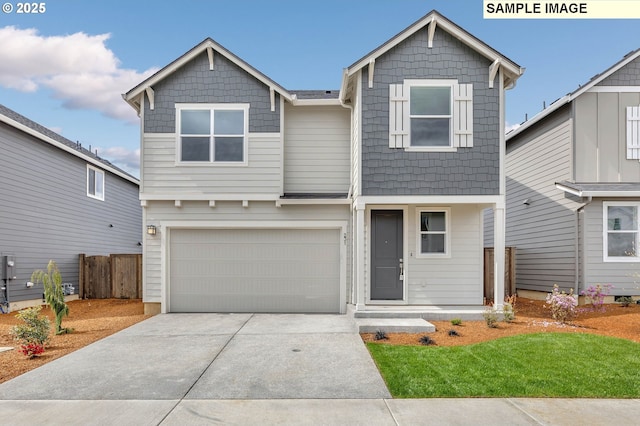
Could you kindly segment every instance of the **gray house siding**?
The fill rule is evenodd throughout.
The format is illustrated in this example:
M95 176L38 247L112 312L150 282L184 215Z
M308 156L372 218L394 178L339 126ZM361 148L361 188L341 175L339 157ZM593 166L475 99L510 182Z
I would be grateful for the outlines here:
M640 58L636 58L622 68L606 78L597 85L601 86L640 86Z
M612 295L637 295L640 290L640 262L605 262L603 258L603 201L639 202L640 198L632 199L595 199L584 208L584 217L585 225L582 229L585 242L584 263L584 280L581 287L586 288L592 285L601 284L610 284L614 286L611 292Z
M499 195L499 91L498 84L492 89L488 89L488 72L490 64L488 60L444 31L436 31L432 49L427 48L427 30L418 32L376 59L374 70L374 88L368 88L368 67L364 68L361 81L362 107L361 135L362 145L362 195ZM404 79L458 79L458 83L473 83L473 148L458 148L457 152L406 152L402 149L389 149L389 84L401 84Z
M204 52L153 87L155 104L153 110L149 110L149 101L145 96L144 127L144 133L175 133L175 103L249 103L249 132L256 133L275 133L280 132L280 105L279 94L275 98L275 111L271 112L271 106L269 88L255 78L220 54L215 54L215 63L214 70L209 70L208 54Z
M626 159L626 107L640 105L640 93L613 93L585 93L575 99L575 133L576 155L575 162L576 166L575 177L576 182L635 182L640 181L640 161Z
M141 208L138 199L138 186L110 173L105 170L105 201L87 197L87 167L85 161L2 123L0 127L0 143L3 153L0 157L0 196L3 201L0 205L0 255L13 254L16 258L16 280L11 281L9 288L10 303L41 298L43 291L42 284L29 289L25 285L34 270L45 269L50 258L57 262L65 282L72 283L77 291L78 283L78 254L99 255L114 253L140 253L142 237Z
M556 283L565 289L574 287L576 274L576 210L580 205L568 199L553 184L571 178L572 138L572 124L570 107L564 107L556 114L541 122L534 128L510 140L507 147L506 181L506 245L517 247L517 258L516 287L522 289L549 292Z

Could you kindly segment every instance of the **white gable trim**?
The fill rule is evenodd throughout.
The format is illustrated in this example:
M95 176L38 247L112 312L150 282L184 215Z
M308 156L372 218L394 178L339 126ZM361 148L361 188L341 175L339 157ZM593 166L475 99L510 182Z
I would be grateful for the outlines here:
M411 36L418 31L428 25L434 29L428 31L435 31L436 25L492 61L497 59L501 59L501 64L514 82L525 70L516 64L457 26L436 12L432 11L424 17L400 33L348 68L348 75L351 76L361 69L368 65L372 59L374 60Z
M292 99L288 91L278 84L261 73L244 61L211 39L207 39L200 44L135 87L125 94L123 94L123 98L135 109L139 112L140 106L135 100L147 87L152 86L161 81L207 50L210 63L210 69L213 68L213 51L216 51L227 59L264 84L268 87L272 88L287 100L291 101Z

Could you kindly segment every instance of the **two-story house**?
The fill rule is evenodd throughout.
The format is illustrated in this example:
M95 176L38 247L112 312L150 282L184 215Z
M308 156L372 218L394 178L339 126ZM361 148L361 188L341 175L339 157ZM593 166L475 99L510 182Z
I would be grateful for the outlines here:
M504 247L504 91L513 86L523 69L434 10L344 70L341 90L293 91L284 88L209 38L122 96L140 114L142 126L141 197L145 227L151 228L144 244L144 300L148 310L172 312L344 312L350 303L359 311L392 308L434 306L483 306L483 208L495 210L495 241ZM496 249L496 294L503 294L504 259Z
M78 294L79 272L78 254L105 255L113 253L140 253L142 249L142 210L138 200L139 180L82 146L4 106L0 106L0 195L0 302L7 300L12 311L42 303L44 289L41 283L29 283L33 271L46 269L49 260L55 260L65 283L71 284L66 290Z
M564 290L579 293L591 285L613 284L612 295L640 295L637 275L640 270L640 160L640 50L636 50L574 91L561 98L507 135L507 197L506 240L508 245L517 247L517 281L518 294L536 297L535 292L551 292L555 283Z

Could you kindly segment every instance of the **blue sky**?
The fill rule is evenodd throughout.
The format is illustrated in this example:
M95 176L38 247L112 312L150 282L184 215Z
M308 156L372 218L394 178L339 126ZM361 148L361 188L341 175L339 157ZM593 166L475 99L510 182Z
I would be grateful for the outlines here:
M483 19L483 0L325 0L321 1L285 0L181 0L177 3L142 0L53 0L45 2L46 10L43 14L0 13L0 103L73 140L99 150L99 154L137 176L139 129L136 116L120 95L209 36L287 89L339 89L343 69L435 8L453 21L526 69L515 88L507 93L507 124L513 126L540 111L544 102L549 104L620 60L625 54L640 47L640 20L503 20Z

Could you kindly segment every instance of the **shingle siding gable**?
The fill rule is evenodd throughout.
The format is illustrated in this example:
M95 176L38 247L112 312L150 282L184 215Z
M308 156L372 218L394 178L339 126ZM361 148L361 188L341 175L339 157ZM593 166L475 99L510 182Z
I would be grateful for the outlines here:
M149 101L145 97L144 132L149 133L175 133L175 103L249 103L249 131L255 133L276 133L280 131L279 94L275 99L275 111L271 111L271 105L269 88L264 84L230 61L220 54L215 54L214 65L214 70L209 70L208 54L204 52L153 87L155 100L154 110L149 110Z
M427 31L422 29L375 60L374 87L368 88L368 67L363 69L362 90L362 195L491 195L499 193L499 90L497 83L494 89L488 89L489 61L473 50L444 31L437 29L431 50L427 46ZM473 83L474 109L474 148L461 148L456 152L406 152L401 149L389 149L389 84L401 84L404 79L458 79L459 83Z
M640 86L640 56L606 78L597 85L599 86Z

